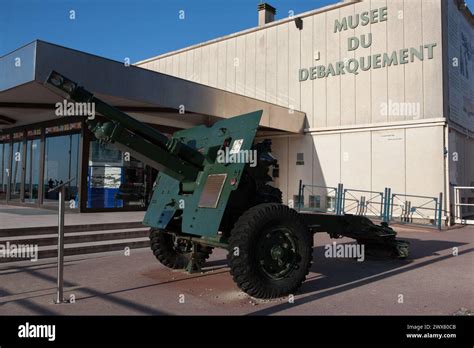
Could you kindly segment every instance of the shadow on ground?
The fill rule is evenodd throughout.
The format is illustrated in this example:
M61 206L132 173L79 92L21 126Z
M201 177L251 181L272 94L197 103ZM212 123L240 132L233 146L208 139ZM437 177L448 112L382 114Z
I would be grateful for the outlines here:
M397 275L406 272L421 268L450 258L452 254L441 256L439 251L462 246L468 243L433 240L423 240L403 238L410 243L410 256L407 260L387 259L367 259L363 262L350 259L324 258L324 246L315 247L313 253L313 264L311 271L322 275L322 276L309 279L304 283L299 291L296 295L310 295L300 299L296 302L291 304L287 302L280 303L274 306L262 309L250 314L253 315L267 315L276 313L291 308L315 301L322 298L343 292ZM438 256L429 260L418 262L413 262L428 256ZM474 247L460 252L459 255L467 254L474 251Z
M280 302L252 313L250 315L267 315L275 313L349 290L402 273L421 268L452 257L450 253L443 256L438 252L466 245L467 243L447 241L409 239L405 238L411 245L411 257L406 260L389 259L377 260L368 259L362 262L351 259L324 258L324 246L315 247L313 251L313 265L311 271L322 275L307 280L302 287L297 295L307 295L294 303ZM154 287L166 284L177 283L194 278L210 277L228 272L225 259L210 261L205 269L210 271L203 274L172 280L159 282L137 287L130 287L106 293L102 293L92 288L69 282L65 282L65 288L77 287L85 295L77 298L79 300L94 298L99 298L113 305L121 306L145 315L164 315L168 313L116 296L123 293L146 288ZM14 302L28 309L36 314L47 314L52 315L57 314L50 308L32 302L31 298L43 296L45 294L26 297L1 303ZM46 263L44 268L26 267L15 271L46 281L52 285L56 285L56 277L44 274L42 270L50 268ZM8 296L18 295L21 293L12 293L0 288L0 298ZM472 252L474 248L458 252L460 256ZM425 261L413 262L429 256L436 256Z

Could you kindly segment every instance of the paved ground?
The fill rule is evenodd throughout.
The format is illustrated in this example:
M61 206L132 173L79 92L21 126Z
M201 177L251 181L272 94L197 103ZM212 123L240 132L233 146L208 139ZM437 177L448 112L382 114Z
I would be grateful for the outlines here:
M50 226L57 226L57 222L58 218L57 211L49 209L42 209L20 206L16 206L0 204L0 229L37 227ZM145 213L143 210L136 212L115 212L93 213L83 213L67 212L65 215L65 225L97 224L115 222L129 222L142 221Z
M462 308L473 311L474 307L474 226L459 229L443 232L402 230L399 235L411 242L412 258L406 261L394 260L367 260L361 263L351 259L330 259L324 257L324 245L332 242L325 234L315 235L314 265L308 279L291 305L286 299L263 301L252 299L238 290L232 281L225 263L225 252L220 250L212 256L208 267L204 273L191 276L181 272L168 270L159 264L148 250L133 250L129 257L117 252L100 255L68 257L65 269L66 296L75 295L75 304L56 305L52 303L55 292L55 260L51 259L35 263L27 262L0 265L0 315L75 314L192 314L212 314L216 315L245 314L269 315L274 314L327 315L346 314L350 315L431 314L453 314ZM459 256L453 256L453 248L458 248ZM403 303L398 303L399 295L403 295ZM337 242L349 242L342 239Z

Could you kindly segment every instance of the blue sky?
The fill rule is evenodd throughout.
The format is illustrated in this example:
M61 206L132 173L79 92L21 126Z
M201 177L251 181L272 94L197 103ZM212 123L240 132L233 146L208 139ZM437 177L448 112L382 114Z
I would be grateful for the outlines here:
M257 26L257 6L261 0L0 0L0 56L38 38L50 42L121 61L127 56L133 62L252 27ZM297 14L339 1L335 0L272 0L268 2L278 9L277 18L287 17L290 9ZM69 20L69 12L72 8L76 13L76 20ZM185 10L185 20L178 19L180 10Z
M0 56L36 39L39 39L121 61L127 56L133 62L252 27L257 25L257 6L260 0L0 0ZM339 0L271 0L270 3L277 8L277 19L286 17L291 9L296 14L317 8ZM73 20L69 19L69 10L74 10L77 17ZM180 10L184 10L185 20L178 19ZM474 0L468 0L471 9L474 8Z

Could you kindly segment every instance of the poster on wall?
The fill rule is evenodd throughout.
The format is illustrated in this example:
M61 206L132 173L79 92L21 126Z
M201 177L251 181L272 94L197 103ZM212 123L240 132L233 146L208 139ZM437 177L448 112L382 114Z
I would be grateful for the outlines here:
M91 176L90 178L91 182L90 187L94 188L107 189L119 189L121 182L121 167L108 167L101 166L97 167L91 167Z
M449 1L448 20L448 33L449 71L449 88L450 120L474 132L474 28L458 9L454 1Z

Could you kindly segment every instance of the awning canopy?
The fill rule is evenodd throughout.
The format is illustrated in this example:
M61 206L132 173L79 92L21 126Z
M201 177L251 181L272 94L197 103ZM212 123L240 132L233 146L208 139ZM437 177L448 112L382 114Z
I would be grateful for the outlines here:
M263 110L263 114L260 131L274 133L303 133L306 118L304 113L262 101L138 67L125 64L41 41L35 41L0 58L0 129L8 128L55 119L54 104L61 100L58 96L45 88L43 83L51 71L55 70L82 85L93 92L100 98L145 122L179 128L186 128L200 124L211 124L220 119L258 110ZM184 110L184 114L179 113L179 109Z

